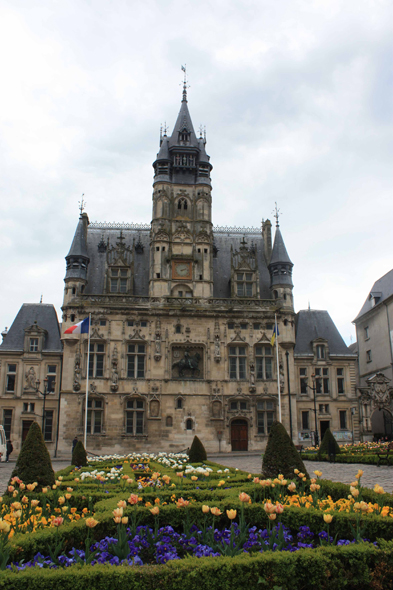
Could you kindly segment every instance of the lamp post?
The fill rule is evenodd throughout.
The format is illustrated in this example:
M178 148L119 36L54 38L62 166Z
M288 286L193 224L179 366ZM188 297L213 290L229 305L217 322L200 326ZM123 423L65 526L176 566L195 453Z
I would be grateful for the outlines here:
M289 353L290 352L286 351L285 356L286 356L287 376L288 389L289 403L289 408L290 428L290 434L291 440L293 440L292 419L291 395L290 386L289 362Z
M44 391L39 391L40 383L39 379L36 382L36 392L42 395L43 395L43 404L42 423L42 431L44 436L44 430L45 412L46 398L50 391L48 391L48 378L44 378ZM52 381L51 383L52 387L56 384Z
M309 389L313 391L314 406L315 426L315 446L319 446L319 439L317 422L317 418L316 397L316 380L317 378L315 374L312 374L311 377L313 384L311 387L308 383L306 384Z

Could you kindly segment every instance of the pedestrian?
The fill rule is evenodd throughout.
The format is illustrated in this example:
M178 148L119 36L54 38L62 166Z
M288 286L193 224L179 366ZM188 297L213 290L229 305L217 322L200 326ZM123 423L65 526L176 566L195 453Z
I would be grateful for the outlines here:
M75 448L78 441L78 439L76 435L72 442L72 453L73 453Z
M7 440L6 451L6 462L9 462L9 457L13 450L12 440Z

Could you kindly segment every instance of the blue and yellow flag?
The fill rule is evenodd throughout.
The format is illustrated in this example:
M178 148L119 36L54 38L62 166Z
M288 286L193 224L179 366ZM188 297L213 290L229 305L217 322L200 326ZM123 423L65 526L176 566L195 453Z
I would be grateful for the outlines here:
M279 325L275 324L273 332L271 339L271 345L273 348L275 341L276 338L279 334L278 326Z

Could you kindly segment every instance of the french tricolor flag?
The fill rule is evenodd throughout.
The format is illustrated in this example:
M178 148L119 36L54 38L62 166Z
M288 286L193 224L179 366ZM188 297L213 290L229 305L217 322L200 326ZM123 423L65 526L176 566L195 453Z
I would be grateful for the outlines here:
M83 320L75 325L72 326L65 330L64 334L80 334L89 333L89 317L88 317Z

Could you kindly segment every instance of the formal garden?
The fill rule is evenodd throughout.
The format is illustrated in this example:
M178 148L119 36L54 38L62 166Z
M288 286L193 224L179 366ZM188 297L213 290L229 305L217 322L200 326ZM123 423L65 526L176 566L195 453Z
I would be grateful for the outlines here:
M38 424L33 423L1 504L0 523L0 588L49 590L57 586L63 590L116 589L242 589L246 586L276 590L328 588L393 588L393 497L376 484L373 490L363 487L361 469L350 486L325 480L322 472L307 473L301 458L280 423L273 424L260 475L251 474L207 461L202 443L196 438L188 454L130 454L126 456L107 456L88 461L82 444L78 443L73 455L73 465L54 475Z

